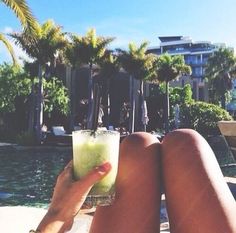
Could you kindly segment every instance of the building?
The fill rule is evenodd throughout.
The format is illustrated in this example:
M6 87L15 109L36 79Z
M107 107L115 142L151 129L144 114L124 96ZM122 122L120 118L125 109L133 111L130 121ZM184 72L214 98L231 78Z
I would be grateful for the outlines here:
M225 47L225 44L214 44L210 42L206 41L202 41L194 42L190 37L178 36L162 36L164 37L159 37L160 45L156 47L149 48L148 52L160 55L164 53L168 53L171 55L183 55L187 65L191 66L192 70L192 76L187 78L182 78L178 81L173 81L171 84L174 86L182 86L187 83L190 83L193 89L193 98L197 100L203 100L208 101L208 95L206 85L207 85L204 81L205 73L205 69L207 62L208 58L213 54L215 50L219 49L221 47Z

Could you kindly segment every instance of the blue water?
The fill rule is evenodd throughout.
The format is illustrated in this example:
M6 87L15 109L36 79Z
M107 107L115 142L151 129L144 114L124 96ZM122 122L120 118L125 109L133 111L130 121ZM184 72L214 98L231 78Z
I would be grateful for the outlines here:
M55 182L57 177L60 172L72 157L71 148L52 148L54 147L46 148L22 148L6 147L4 148L0 148L0 206L14 206L19 205L24 206L45 207L49 204Z

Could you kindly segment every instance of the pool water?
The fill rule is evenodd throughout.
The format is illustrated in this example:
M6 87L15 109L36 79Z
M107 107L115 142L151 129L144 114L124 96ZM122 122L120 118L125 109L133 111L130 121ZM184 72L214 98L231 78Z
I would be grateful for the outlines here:
M72 153L71 148L57 148L49 147L51 148L39 147L35 148L19 147L5 147L0 149L0 206L14 206L19 205L24 206L47 207L50 201L57 176L64 167L72 158Z

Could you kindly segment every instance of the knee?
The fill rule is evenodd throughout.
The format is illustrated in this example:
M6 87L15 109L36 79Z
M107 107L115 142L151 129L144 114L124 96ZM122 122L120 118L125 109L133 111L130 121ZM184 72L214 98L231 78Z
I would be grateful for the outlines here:
M143 132L136 132L126 137L122 142L120 148L122 153L120 154L132 155L136 156L141 155L145 155L150 148L155 147L155 146L158 147L159 141L157 138L149 133ZM142 153L145 152L147 152L146 153Z
M205 140L198 132L192 129L179 129L171 132L165 136L162 143L163 145L168 144L168 146L175 145L190 145L195 144L201 141Z
M145 132L136 132L128 136L123 140L122 145L127 146L131 146L131 147L135 146L135 147L139 146L141 147L145 147L153 143L158 142L159 142L157 138L153 135L149 133Z
M118 173L118 178L117 180L119 184L118 186L122 186L127 183L132 181L133 182L138 179L145 179L151 176L156 176L160 170L159 168L160 164L160 143L156 137L148 133L142 132L136 132L126 137L122 142L120 146L119 166ZM145 172L145 176L140 176L144 170Z
M179 156L185 154L186 154L187 151L189 154L201 154L200 151L210 151L211 149L209 145L206 141L197 131L190 129L179 129L173 131L166 135L162 142L162 156L165 157L173 156L174 154Z
M146 170L146 166L152 166L153 163L157 164L160 157L160 143L157 138L152 135L148 133L142 132L138 132L130 135L123 140L120 147L120 167L126 167L124 168L128 170L131 168L143 166Z

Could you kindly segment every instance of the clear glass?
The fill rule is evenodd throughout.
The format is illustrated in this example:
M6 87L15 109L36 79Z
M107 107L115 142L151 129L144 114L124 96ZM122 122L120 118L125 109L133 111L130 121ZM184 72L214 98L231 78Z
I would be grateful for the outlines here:
M95 184L89 193L85 202L88 206L95 206L100 205L102 206L111 205L114 200L115 196L115 181L117 173L118 166L119 144L120 140L120 136L119 132L107 130L97 131L95 133L91 130L81 130L79 131L75 131L72 133L73 143L73 167L75 179L79 179L86 175L90 171L95 167L100 165L106 162L110 162L112 166L111 171L99 182Z

